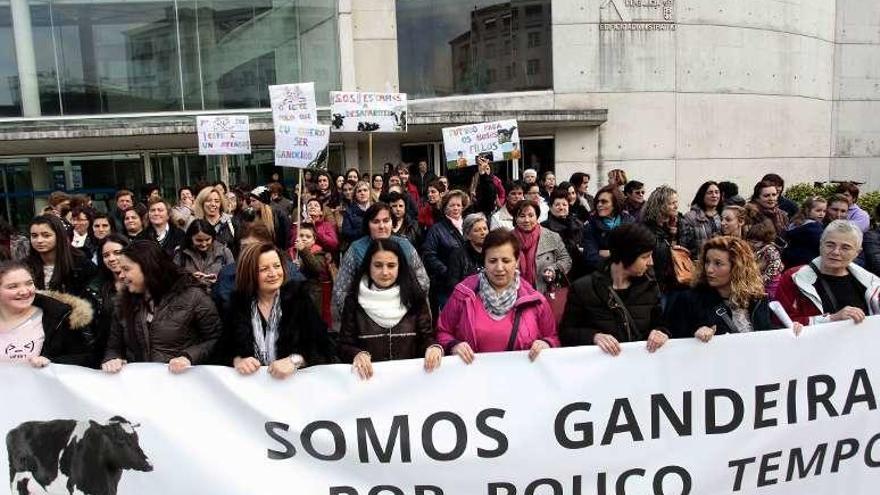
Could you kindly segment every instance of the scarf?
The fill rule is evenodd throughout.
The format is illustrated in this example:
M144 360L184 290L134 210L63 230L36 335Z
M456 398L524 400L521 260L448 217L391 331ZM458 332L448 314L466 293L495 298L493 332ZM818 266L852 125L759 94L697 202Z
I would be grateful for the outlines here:
M497 321L503 319L510 311L517 300L518 293L520 286L520 274L518 270L515 274L514 281L507 287L499 292L492 286L487 277L485 271L479 272L478 287L478 294L482 302L484 307L492 319Z
M536 254L541 232L541 228L539 224L530 232L524 232L519 227L515 228L513 232L520 242L521 252L519 260L519 267L522 277L534 287L536 283Z
M756 203L761 214L772 221L777 232L779 234L785 231L785 228L788 222L787 213L780 209L778 206L770 209L765 208Z
M78 248L82 248L85 244L88 237L88 233L81 235L79 235L76 231L73 231L72 234L71 246Z
M370 287L369 277L365 276L360 282L358 294L358 302L370 319L379 326L385 329L390 329L397 325L407 312L407 308L402 305L400 297L400 286L396 285L387 289L375 289Z
M255 298L251 305L252 321L252 329L254 337L254 351L255 355L262 365L268 365L276 360L276 345L278 337L278 330L280 319L282 315L282 310L280 306L280 291L274 295L272 308L270 312L265 330L263 329L262 318L258 305L258 298Z
M463 217L459 217L458 219L454 219L450 217L446 217L454 227L458 230L459 234L463 234Z
M623 218L619 215L617 215L613 217L605 217L601 218L602 223L604 227L606 227L609 231L614 229L620 226Z

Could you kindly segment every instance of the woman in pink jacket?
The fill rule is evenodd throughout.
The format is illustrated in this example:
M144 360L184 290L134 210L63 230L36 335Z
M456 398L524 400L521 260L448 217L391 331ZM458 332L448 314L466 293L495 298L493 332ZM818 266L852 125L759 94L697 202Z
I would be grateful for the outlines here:
M545 298L520 276L517 266L520 248L517 238L505 229L497 229L488 234L483 245L484 261L483 270L459 283L439 316L437 335L438 342L448 354L458 354L467 365L474 361L475 353L520 350L529 350L529 358L534 361L543 349L559 346L556 325L551 308Z

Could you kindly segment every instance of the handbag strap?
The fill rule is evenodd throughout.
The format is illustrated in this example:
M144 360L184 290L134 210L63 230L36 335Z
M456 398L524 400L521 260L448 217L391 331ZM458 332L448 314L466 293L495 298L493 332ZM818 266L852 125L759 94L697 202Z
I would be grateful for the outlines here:
M832 306L829 311L826 311L826 313L834 313L838 311L838 301L826 279L822 275L815 263L811 261L809 264L810 268L814 271L828 299Z
M507 351L513 351L514 349L515 343L519 330L520 323L522 311L518 306L515 310L513 326L509 338L507 345Z
M726 303L722 303L715 307L717 308L715 310L716 315L720 317L724 323L732 331L739 333L741 332L740 328L738 327L728 313L729 308Z
M635 327L635 323L634 319L626 306L620 297L616 292L610 284L608 287L609 294L619 306L623 312L626 325L627 335L629 341L634 341L632 333Z

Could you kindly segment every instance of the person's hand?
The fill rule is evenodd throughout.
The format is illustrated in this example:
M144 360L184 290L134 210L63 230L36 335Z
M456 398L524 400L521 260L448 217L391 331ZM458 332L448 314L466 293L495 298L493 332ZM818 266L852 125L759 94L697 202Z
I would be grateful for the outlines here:
M294 246L297 251L302 251L306 248L305 247L304 241L298 238L295 241Z
M286 357L274 361L269 365L268 370L269 374L274 378L279 379L284 379L294 374L297 368L297 367L290 358Z
M487 158L482 156L478 156L477 159L478 170L480 175L486 175L490 173L491 169L490 162Z
M661 331L655 329L650 332L647 341L647 348L648 352L653 353L664 345L669 339L668 335Z
M251 375L260 369L261 365L260 361L254 357L234 357L233 363L235 370L242 375Z
M474 352L470 346L467 342L460 342L453 347L452 352L460 357L465 363L469 365L474 361L475 357Z
M709 342L714 336L717 329L714 325L712 327L708 327L704 326L699 328L694 334L696 338L703 342Z
M371 361L371 355L366 352L360 352L355 357L353 361L353 368L361 379L365 380L370 379L373 375L373 369Z
M118 358L109 360L103 363L101 367L102 371L113 374L117 373L122 370L123 366L128 363L124 360Z
M440 366L442 362L443 352L442 348L436 345L432 345L426 350L424 362L424 367L425 371L430 372L436 369Z
M609 258L610 256L610 250L604 249L598 251L598 253L601 258Z
M805 326L798 322L793 322L792 329L795 335L796 336L800 336Z
M840 321L850 319L857 323L861 323L866 317L865 313L859 308L854 307L850 306L847 306L830 316L831 321Z
M49 359L43 356L35 356L29 359L29 364L34 368L43 368L49 365L51 362Z
M169 370L174 374L178 374L182 373L192 366L191 362L188 358L184 356L180 356L172 359L168 362Z
M537 358L541 352L541 351L550 347L546 341L538 339L534 341L530 349L529 353L529 357L530 361L534 362Z
M621 351L620 345L617 339L612 335L603 333L596 333L593 339L593 343L602 349L606 353L615 356L619 355Z

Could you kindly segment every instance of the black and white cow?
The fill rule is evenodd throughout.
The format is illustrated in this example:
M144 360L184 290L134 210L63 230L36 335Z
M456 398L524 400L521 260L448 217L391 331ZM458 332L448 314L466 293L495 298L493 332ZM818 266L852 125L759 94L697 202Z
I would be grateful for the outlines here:
M125 418L116 415L105 425L94 421L58 420L25 422L10 431L6 437L10 468L10 480L13 495L52 494L115 495L123 470L152 471L153 467L140 447L135 427Z
M338 130L342 128L344 124L344 118L345 118L343 114L335 113L332 116L332 120L331 124L333 128Z

